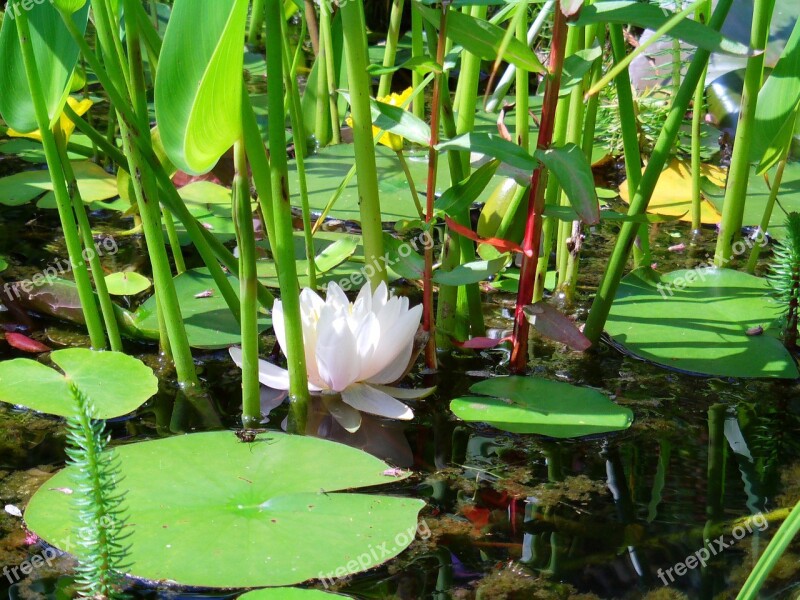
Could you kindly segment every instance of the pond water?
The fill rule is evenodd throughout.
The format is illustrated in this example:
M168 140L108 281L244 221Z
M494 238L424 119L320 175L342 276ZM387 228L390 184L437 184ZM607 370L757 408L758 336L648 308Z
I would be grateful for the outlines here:
M505 374L506 351L498 350L443 356L438 374L413 374L419 384L439 386L436 394L415 404L416 420L402 425L375 422L350 440L401 467L413 468L414 476L384 491L425 499L423 538L382 568L335 584L335 589L358 598L682 598L732 598L752 565L751 555L765 545L769 531L780 523L771 511L794 504L800 494L800 398L797 382L704 378L674 372L625 356L607 345L590 354L565 353L560 346L536 339L532 344L530 370L541 376L599 389L635 413L634 426L621 433L563 442L462 423L448 411L449 401L489 374ZM22 505L49 474L64 464L62 423L0 405L0 504ZM0 209L0 254L13 258L8 280L25 277L64 252L55 213L26 207ZM0 521L0 598L58 597L57 588L68 584L63 574L70 564L63 556L14 586L3 568L21 565L33 550L17 519L2 511ZM653 256L662 271L693 266L713 252L712 234L694 244L687 224L665 223L653 229ZM170 412L175 390L166 374L159 396L131 417L110 423L114 441L124 443L170 435ZM201 373L228 428L238 427L239 373L224 351L196 354ZM583 317L613 242L614 225L605 225L588 236L582 256L580 298L572 312ZM786 554L767 597L797 598L798 557ZM487 292L484 296L487 326L502 330L511 328L512 296ZM50 344L86 344L85 335L70 325L42 318L35 323ZM117 237L121 252L103 259L118 266L144 263L140 239ZM145 598L227 597L194 589L191 593L139 585L135 596ZM702 567L686 560L723 534L726 545ZM313 420L318 432L340 441L346 438L324 414ZM129 344L126 350L157 366L152 346ZM758 514L741 539L735 541L732 520ZM120 225L116 217L96 214L97 229L113 231ZM278 429L286 414L285 405L272 413L268 427ZM20 169L16 160L0 159L0 175ZM18 355L3 344L0 360ZM682 253L666 250L682 241L687 247Z

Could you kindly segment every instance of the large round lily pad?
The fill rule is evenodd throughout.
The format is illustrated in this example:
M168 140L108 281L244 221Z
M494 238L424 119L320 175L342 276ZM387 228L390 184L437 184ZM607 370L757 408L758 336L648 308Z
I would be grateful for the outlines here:
M89 398L95 408L95 417L99 419L109 419L130 413L157 393L158 381L151 369L137 359L119 352L98 352L81 348L54 351L49 357L63 372L63 374L32 359L17 359L0 362L0 401L27 407L36 411L66 417L74 415L77 411L69 386L71 382Z
M515 433L533 433L558 438L577 437L627 429L633 421L632 411L617 405L603 394L593 389L574 386L570 384L536 377L509 376L488 379L471 386L470 392L484 395L485 397L472 396L457 398L451 402L450 409L461 419L472 422L486 422L499 429Z
M260 434L253 443L241 442L233 432L224 431L186 435L118 447L129 521L129 575L150 580L168 580L191 586L226 588L292 585L313 578L329 577L355 560L360 562L357 570L369 569L399 554L412 541L423 502L417 499L334 492L398 481L387 464L357 449L319 439L271 432ZM60 548L81 524L75 520L74 495L65 494L62 488L73 488L72 467L58 473L32 497L25 514L27 526L48 542Z
M215 283L207 268L189 269L175 278L175 286L190 346L194 348L215 349L241 343L241 328ZM155 296L151 296L135 313L135 323L137 328L145 334L158 330L158 323ZM259 318L259 331L266 329L271 323L270 317L262 314ZM227 276L237 294L239 290L239 281L231 275Z
M798 378L798 372L795 361L779 340L780 331L776 324L780 316L780 306L771 296L770 286L765 279L729 269L701 268L658 274L649 269L636 269L623 279L616 296L605 329L624 350L636 356L673 369L706 375L741 377ZM748 331L758 327L764 328L762 335L748 335Z
M326 592L320 590L293 588L268 588L264 589L251 591L239 596L239 600L330 600L333 598L347 598L347 596Z

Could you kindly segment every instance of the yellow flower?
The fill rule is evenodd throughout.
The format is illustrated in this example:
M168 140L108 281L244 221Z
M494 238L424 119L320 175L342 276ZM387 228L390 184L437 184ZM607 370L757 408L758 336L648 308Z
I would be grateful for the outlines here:
M70 95L67 100L70 107L77 115L82 116L93 106L93 102L89 99L77 100ZM60 127L64 134L67 142L75 129L75 123L62 112L60 118ZM29 133L21 133L9 128L6 133L10 137L17 137L33 139L41 142L42 139L40 129Z
M409 87L401 93L395 93L376 99L379 101L394 106L402 106L412 94L413 89ZM384 145L397 152L403 149L403 139L400 135L388 132L384 132L379 139L379 143ZM373 126L373 137L379 134L380 128ZM347 120L348 125L352 127L352 118L348 117Z

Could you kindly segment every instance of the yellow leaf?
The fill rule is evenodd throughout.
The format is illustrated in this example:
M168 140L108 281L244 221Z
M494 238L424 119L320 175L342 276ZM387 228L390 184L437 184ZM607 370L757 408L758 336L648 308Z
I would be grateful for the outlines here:
M673 216L680 216L682 221L691 222L692 196L692 181L690 164L674 158L661 174L648 207L648 212ZM701 175L707 178L714 183L721 186L725 184L726 170L704 163L701 167ZM720 222L721 216L707 200L703 199L701 203L701 221L705 224L716 224ZM620 186L620 196L624 202L630 203L630 195L626 179Z
M67 101L70 107L77 115L82 116L93 106L93 102L89 99L78 100L69 95ZM69 119L63 111L60 116L60 126L68 142L75 129L75 123ZM41 142L41 133L39 129L32 132L24 134L17 132L9 127L7 134L10 137L16 137L33 139Z

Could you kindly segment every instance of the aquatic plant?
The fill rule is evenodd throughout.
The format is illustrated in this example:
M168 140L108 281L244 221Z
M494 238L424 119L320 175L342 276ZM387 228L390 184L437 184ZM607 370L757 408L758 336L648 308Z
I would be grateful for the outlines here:
M369 282L363 286L355 301L351 303L338 284L332 283L328 286L325 300L307 287L299 294L309 391L322 396L337 404L331 413L350 431L356 431L361 423L360 411L396 419L412 419L413 411L396 398L413 399L431 393L431 389L409 390L390 386L407 373L417 355L415 340L422 312L420 304L409 308L408 298L391 295L383 282L372 293ZM278 390L289 390L289 372L265 360L259 360L259 380L265 386ZM287 345L285 317L281 301L277 300L273 308L273 325L279 345L285 352ZM237 348L231 348L230 353L235 362L241 366L243 353ZM341 396L341 402L336 402L335 396Z
M782 306L785 323L783 330L783 342L790 351L796 349L798 333L798 309L800 305L800 213L792 212L787 216L786 225L787 236L775 247L770 273L768 277Z

